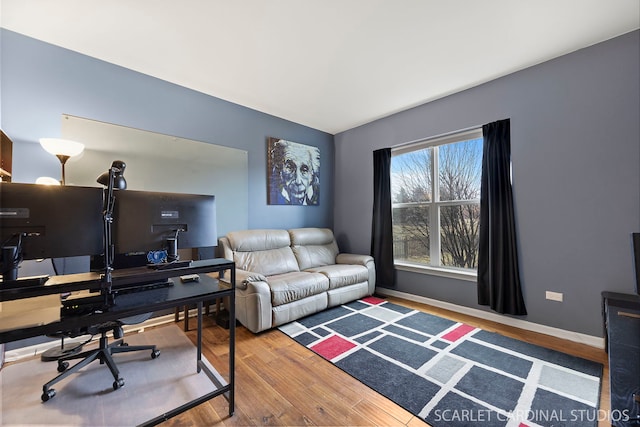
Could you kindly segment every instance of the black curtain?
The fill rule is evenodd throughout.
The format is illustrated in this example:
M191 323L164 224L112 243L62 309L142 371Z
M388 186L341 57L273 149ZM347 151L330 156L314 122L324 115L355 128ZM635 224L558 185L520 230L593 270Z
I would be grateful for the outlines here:
M390 183L391 163L391 148L385 148L373 151L374 181L374 194L372 227L371 248L371 254L375 260L376 266L376 285L389 288L395 288L395 276L393 252L392 218L391 201L391 187Z
M510 138L510 120L508 119L483 125L483 151L480 210L480 228L478 262L478 304L489 306L498 313L516 315L527 315L521 288L516 243L516 230L511 183Z

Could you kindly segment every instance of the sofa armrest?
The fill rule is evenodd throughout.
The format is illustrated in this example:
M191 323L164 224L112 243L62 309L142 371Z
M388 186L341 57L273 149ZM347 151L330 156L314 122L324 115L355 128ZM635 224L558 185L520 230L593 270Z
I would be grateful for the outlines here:
M257 273L239 269L236 269L236 286L235 297L236 319L252 332L256 333L268 329L272 328L272 320L271 291L266 279L264 276ZM219 280L222 286L229 286L229 278L223 278Z
M353 254L343 253L339 253L336 257L336 264L341 264L362 265L367 267L369 263L374 261L373 257L367 255Z
M241 290L247 289L249 283L256 282L266 282L267 278L263 275L259 273L244 270L240 269L236 269L236 288Z
M375 262L373 256L359 254L339 253L336 257L336 264L340 264L361 265L365 266L368 270L368 284L369 294L372 295L375 290L376 277Z

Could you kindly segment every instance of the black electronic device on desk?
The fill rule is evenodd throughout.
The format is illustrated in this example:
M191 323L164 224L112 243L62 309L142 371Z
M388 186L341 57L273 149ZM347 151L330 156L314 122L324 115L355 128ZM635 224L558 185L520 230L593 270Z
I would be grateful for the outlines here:
M180 260L177 249L188 249L217 246L216 211L215 196L194 194L139 191L119 191L113 206L113 223L110 230L110 235L104 238L113 240L111 261L115 276L119 268L117 261L127 259L138 263L134 266L145 265L152 270L163 271L184 270L192 266L192 260ZM117 295L115 282L109 277L109 290L111 304Z
M171 269L189 266L185 263L179 266L173 264L180 262L177 252L178 249L185 249L217 246L216 211L215 196L191 194L138 191L127 191L118 194L118 198L114 208L114 224L113 229L115 253L122 254L134 252L159 253L154 259L148 259L150 263L158 265L164 261ZM165 251L166 259L162 259L161 251Z
M48 186L44 185L0 182L0 274L2 275L0 301L15 299L26 294L36 294L46 283L49 276L19 277L18 273L21 262L25 260L62 258L98 254L102 252L102 225L101 221L102 191L98 188L74 186ZM63 336L60 347L49 349L40 356L45 360L52 360L68 352L79 350L79 345L65 345Z
M58 258L100 254L102 250L102 192L99 188L72 186L47 186L43 185L0 182L0 264L3 283L18 280L18 267L23 260L29 260L47 258ZM42 283L26 280L22 285L29 286Z

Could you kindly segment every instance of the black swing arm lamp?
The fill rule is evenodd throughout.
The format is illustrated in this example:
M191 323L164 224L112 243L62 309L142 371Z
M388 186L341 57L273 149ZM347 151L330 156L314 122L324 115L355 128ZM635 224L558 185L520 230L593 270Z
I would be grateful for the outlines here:
M97 178L97 182L105 186L103 200L103 231L104 253L104 272L101 279L101 292L104 298L104 305L106 309L113 304L112 285L112 277L114 253L114 246L112 240L113 211L115 203L115 197L114 190L126 190L127 184L123 174L127 164L120 160L114 160L110 168L104 173Z

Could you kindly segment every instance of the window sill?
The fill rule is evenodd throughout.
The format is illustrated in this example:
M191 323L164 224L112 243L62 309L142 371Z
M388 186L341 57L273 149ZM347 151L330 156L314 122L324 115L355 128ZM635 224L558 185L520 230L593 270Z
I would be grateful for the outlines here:
M397 270L408 271L422 274L426 274L462 280L474 282L477 282L477 273L474 271L469 271L441 268L405 262L396 261L394 265Z

